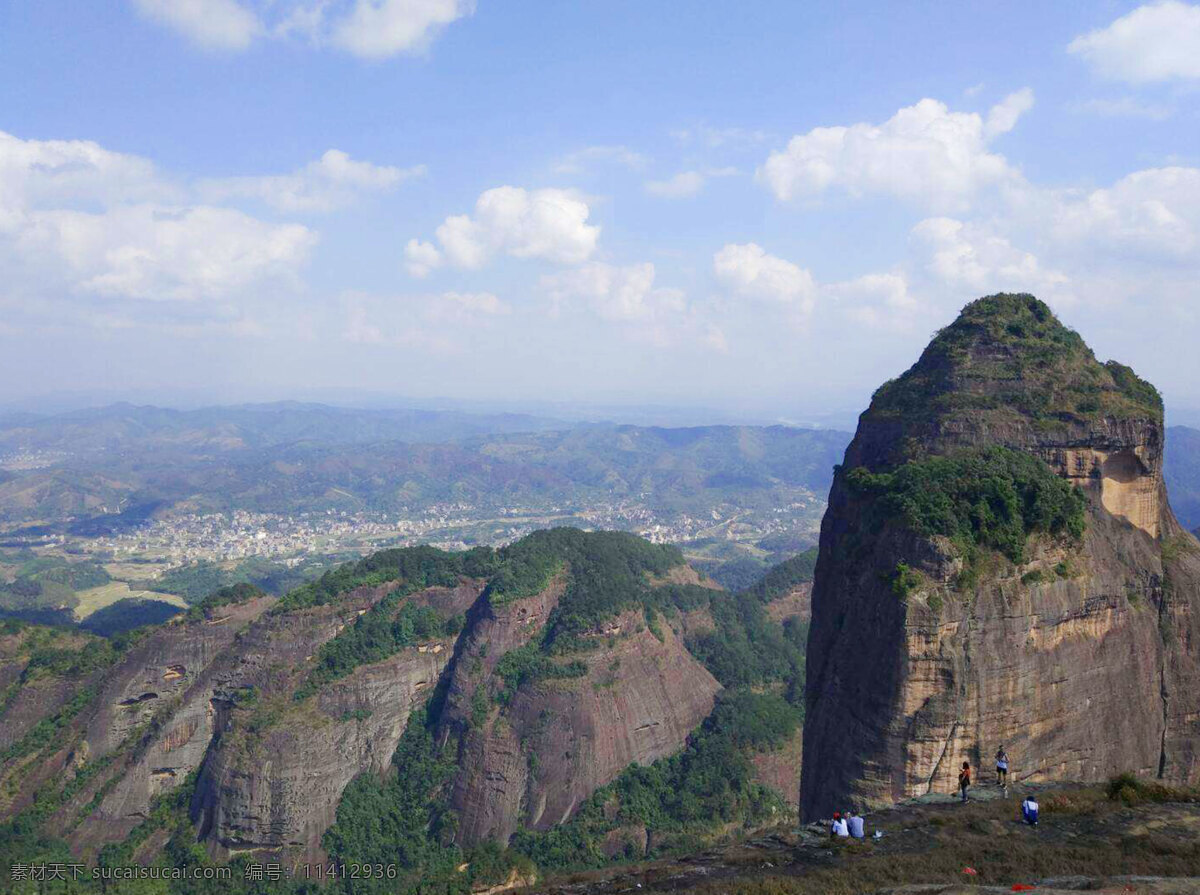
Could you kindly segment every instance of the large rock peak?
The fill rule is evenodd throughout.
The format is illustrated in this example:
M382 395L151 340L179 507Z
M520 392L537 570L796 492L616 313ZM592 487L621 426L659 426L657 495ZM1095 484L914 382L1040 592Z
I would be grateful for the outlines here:
M1177 525L1162 482L1163 406L1158 392L1121 363L1100 363L1082 339L1033 296L1001 294L975 300L930 342L915 366L877 390L835 477L821 538L808 654L802 812L812 818L854 802L880 804L937 790L951 791L962 760L986 767L997 747L1007 745L1020 779L1096 779L1122 769L1193 781L1200 771L1200 545Z
M1063 325L1044 302L1026 294L997 294L970 303L953 323L939 331L913 367L877 390L847 457L847 466L864 465L872 469L891 468L908 460L970 446L999 445L1036 454L1060 474L1089 491L1112 513L1158 537L1162 504L1163 402L1156 389L1116 360L1101 364L1079 334Z

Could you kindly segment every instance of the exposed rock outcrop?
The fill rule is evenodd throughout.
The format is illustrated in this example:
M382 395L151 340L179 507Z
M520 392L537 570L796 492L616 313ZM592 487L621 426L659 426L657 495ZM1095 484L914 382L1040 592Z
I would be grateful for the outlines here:
M682 614L671 623L648 608L655 587L689 587L703 582L670 552L629 535L565 530L538 536L510 563L489 551L453 555L428 548L384 552L279 605L261 592L228 594L152 631L123 652L87 635L70 635L64 655L93 643L105 648L104 661L75 663L79 671L23 679L31 651L18 636L0 639L0 679L11 696L0 709L10 743L52 718L54 732L11 753L0 767L8 802L0 807L6 818L33 805L75 853L86 856L127 836L151 815L155 797L191 781L190 816L201 844L219 861L247 852L295 863L325 860L321 838L335 821L344 790L359 773L391 774L394 754L414 710L427 704L438 741L458 757L458 771L439 797L458 816L458 842L505 841L520 827L545 829L569 819L587 798L633 763L649 763L677 752L712 709L720 685L684 645ZM136 851L139 859L151 858L170 833L155 829ZM532 596L495 597L497 581L516 593L535 588ZM585 566L585 585L571 575L571 561ZM416 581L458 584L417 588ZM552 628L564 639L552 649Z
M504 843L521 825L544 830L568 819L586 798L632 763L647 764L678 750L689 734L710 712L720 685L686 649L671 627L662 624L652 633L639 612L626 612L587 635L597 644L573 657L583 668L576 676L529 682L500 697L506 682L494 672L506 652L523 647L541 633L565 586L565 575L560 575L538 595L494 607L485 597L455 663L447 706L441 724L442 738L458 737L459 767L449 802L459 816L458 842L475 843L491 838Z
M246 850L283 851L297 859L321 860L320 839L334 819L342 791L358 773L385 771L411 713L433 691L452 653L452 639L429 640L402 650L382 661L357 667L353 673L321 688L316 695L298 703L292 697L321 645L386 594L386 588L365 588L336 605L272 616L246 634L239 662L214 693L217 717L224 714L198 782L192 809L202 837L221 858ZM430 588L405 599L434 607L444 619L461 613L476 602L485 582L464 579L457 588ZM235 692L251 686L258 695L255 706L239 709Z
M821 536L808 655L802 813L814 818L853 801L874 806L936 790L951 791L963 760L987 771L996 748L1006 745L1018 780L1095 779L1125 769L1174 781L1196 781L1200 768L1200 545L1177 524L1162 481L1163 424L1158 393L1119 364L1100 365L1076 334L1063 328L1043 304L1028 296L995 296L975 303L935 339L912 370L878 390L835 477ZM974 559L950 539L912 530L898 509L882 524L876 497L857 491L847 477L856 466L875 474L897 470L907 463L992 445L1032 454L1087 494L1086 529L1079 539L1034 533L1018 563L987 550Z

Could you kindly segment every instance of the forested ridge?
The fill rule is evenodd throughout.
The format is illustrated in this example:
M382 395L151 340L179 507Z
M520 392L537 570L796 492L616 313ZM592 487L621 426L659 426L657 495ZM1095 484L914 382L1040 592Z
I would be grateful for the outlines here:
M504 881L513 870L523 874L597 866L634 855L634 848L613 850L613 837L634 826L654 835L649 854L667 854L694 847L720 830L748 826L782 816L791 807L758 779L750 758L793 739L802 718L804 625L772 622L765 610L773 599L811 576L811 558L801 558L774 572L756 586L734 594L698 584L673 583L668 573L683 566L680 551L623 533L555 529L537 533L499 550L479 548L457 554L425 547L388 550L332 570L278 600L270 611L277 617L324 607L363 587L387 587L386 595L320 649L294 698L301 702L361 665L377 662L424 640L454 638L466 623L462 617L445 617L408 597L431 587L452 587L463 580L486 581L483 598L500 606L539 592L556 576L565 576L562 594L537 638L499 658L496 673L503 686L491 697L501 709L520 687L585 674L589 632L621 613L635 610L653 632L668 624L683 636L687 647L724 687L713 711L676 753L645 766L632 766L595 792L565 825L540 832L524 828L508 843L454 844L457 819L446 798L456 759L451 743L440 745L434 735L444 688L411 716L386 774L362 773L346 790L322 845L333 862L396 864L396 878L341 880L324 886L347 892L465 891ZM125 843L107 846L99 862L115 867L140 857L146 842L166 842L149 858L165 868L213 865L197 838L190 809L194 776L162 797ZM66 846L40 824L65 796L51 792L0 830L5 860L66 859ZM27 676L46 673L84 675L106 665L145 634L135 633L100 650L35 645ZM218 622L227 608L266 595L245 582L217 590L186 613L185 623ZM235 891L308 892L313 883L259 881L242 888L237 879L251 857L234 859ZM108 883L106 892L210 892L205 883L175 880L165 888L140 889L136 883ZM49 747L57 729L80 707L71 704L35 733ZM700 611L712 625L689 633L682 620ZM270 725L278 708L272 707L259 721Z

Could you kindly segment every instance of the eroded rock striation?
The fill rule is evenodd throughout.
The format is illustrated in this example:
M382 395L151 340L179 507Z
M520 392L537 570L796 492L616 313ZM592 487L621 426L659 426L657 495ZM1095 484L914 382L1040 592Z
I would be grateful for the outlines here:
M0 631L0 818L29 817L77 854L91 859L109 843L137 842L132 859L146 859L162 848L172 831L147 821L173 792L181 821L211 857L224 862L242 853L296 863L325 861L325 840L351 783L395 779L401 741L413 716L436 744L437 760L455 768L437 792L440 816L455 820L443 844L505 843L517 830L545 830L570 819L593 793L630 767L677 754L712 710L721 685L688 648L688 614L706 617L699 630L715 637L707 600L733 598L702 583L675 548L653 545L632 535L562 529L537 533L507 548L450 553L425 547L386 551L342 567L278 600L245 585L221 591L187 614L116 643L95 637L28 626Z
M1017 780L1095 780L1121 770L1193 783L1200 774L1200 546L1171 513L1162 477L1163 413L1158 392L1119 363L1100 364L1077 334L1063 327L1044 304L1028 295L1000 295L978 300L936 337L909 371L878 389L836 474L821 534L808 653L801 809L806 818L818 817L851 803L876 806L938 790L952 791L963 760L987 774L998 746L1006 746Z

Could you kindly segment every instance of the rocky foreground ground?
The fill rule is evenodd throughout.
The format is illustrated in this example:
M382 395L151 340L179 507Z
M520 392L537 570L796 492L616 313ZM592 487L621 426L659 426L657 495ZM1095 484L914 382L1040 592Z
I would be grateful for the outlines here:
M934 795L868 816L868 837L880 830L882 837L861 842L833 841L821 825L775 828L749 840L716 847L678 860L668 860L545 880L528 891L558 895L598 895L686 891L756 895L852 895L859 893L981 893L1023 891L1046 893L1074 891L1200 895L1200 794L1175 792L1162 802L1142 791L1112 798L1103 787L1065 786L1013 787L1007 798L994 786L975 787L970 804L963 806L949 795ZM1019 805L1026 792L1036 789L1042 806L1042 821L1035 830L1019 822Z

